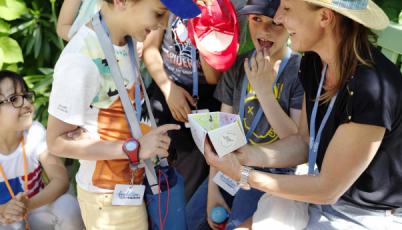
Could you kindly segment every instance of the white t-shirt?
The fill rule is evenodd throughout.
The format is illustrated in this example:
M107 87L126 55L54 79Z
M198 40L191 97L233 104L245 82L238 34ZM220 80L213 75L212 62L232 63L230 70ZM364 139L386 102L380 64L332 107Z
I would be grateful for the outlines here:
M47 148L46 141L46 131L42 125L38 122L34 122L30 129L24 132L25 150L26 148L28 171L28 190L29 188L28 196L32 197L38 193L44 186L41 177L41 168L39 160L40 154L44 153ZM14 152L8 155L5 155L0 152L0 163L11 186L15 195L21 192L24 192L24 163L22 145L20 144ZM0 174L0 205L7 203L12 198L6 186L5 180Z
M85 128L93 138L111 141L118 140L125 140L131 137L129 127L125 117L123 108L107 63L95 32L87 26L83 26L65 48L55 66L53 86L50 97L49 114L66 123L76 125ZM131 175L128 160L96 161L80 160L81 165L76 177L78 185L83 189L91 192L108 193L112 191L116 183L128 183L131 179ZM128 45L124 46L114 46L116 57L127 89L134 104L134 72L130 62ZM149 129L148 125L140 124L144 133Z

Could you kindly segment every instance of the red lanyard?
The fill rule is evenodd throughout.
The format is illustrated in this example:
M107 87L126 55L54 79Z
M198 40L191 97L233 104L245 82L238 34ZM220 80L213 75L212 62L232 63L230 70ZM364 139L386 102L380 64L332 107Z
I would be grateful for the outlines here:
M21 144L23 153L24 167L24 191L28 193L29 193L28 186L28 166L27 157L24 140L24 137L22 137ZM5 183L12 198L13 200L15 197L15 195L13 190L12 189L7 177L1 164L0 165L0 172L2 176L4 179ZM27 215L25 215L24 218L26 224L25 229L29 229L29 227Z

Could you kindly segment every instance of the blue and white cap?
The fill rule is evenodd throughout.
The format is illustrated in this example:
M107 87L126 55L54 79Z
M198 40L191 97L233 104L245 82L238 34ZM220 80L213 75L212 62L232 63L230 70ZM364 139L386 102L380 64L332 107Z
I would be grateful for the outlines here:
M197 5L193 0L161 0L162 3L172 12L177 16L181 18L186 19L193 18L197 16L201 13L201 11Z
M327 8L331 9L369 28L376 30L381 30L385 28L389 25L389 20L383 10L379 7L371 0L304 0L304 1Z

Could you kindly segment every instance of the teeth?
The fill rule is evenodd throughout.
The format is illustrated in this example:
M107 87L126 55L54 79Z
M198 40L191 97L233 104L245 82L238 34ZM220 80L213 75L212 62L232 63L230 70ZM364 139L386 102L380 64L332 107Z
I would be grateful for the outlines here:
M258 39L263 42L268 42L270 40L262 39Z
M28 116L32 114L32 112L28 112L21 115L22 116Z

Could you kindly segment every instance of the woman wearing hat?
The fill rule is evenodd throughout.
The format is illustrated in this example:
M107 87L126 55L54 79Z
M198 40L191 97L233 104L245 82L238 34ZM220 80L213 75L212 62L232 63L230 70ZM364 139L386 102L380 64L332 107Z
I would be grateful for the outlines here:
M309 203L309 219L306 229L402 229L402 141L402 76L395 66L370 44L372 38L370 29L380 30L388 26L388 19L381 9L370 0L282 0L280 8L276 14L275 21L283 24L290 34L293 51L306 52L302 60L299 76L305 90L305 96L300 127L297 135L282 139L268 146L263 145L250 151L240 150L219 159L213 152L210 146L206 146L206 158L209 163L234 179L281 198ZM246 166L285 167L293 166L309 162L309 175L302 176L290 175L280 175L258 172ZM267 60L253 64L250 71L258 71L271 63ZM262 104L265 97L259 95L259 99ZM265 158L258 157L262 152Z

